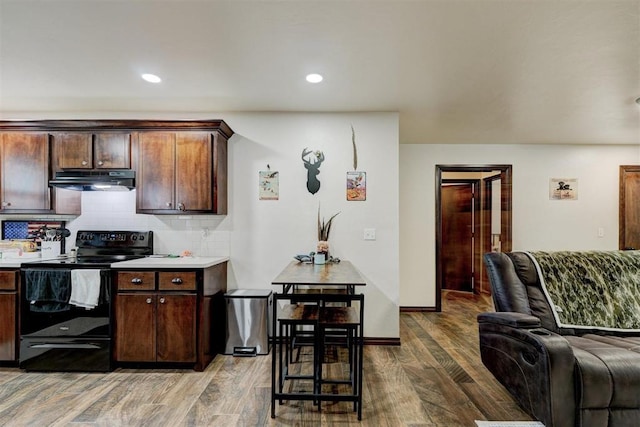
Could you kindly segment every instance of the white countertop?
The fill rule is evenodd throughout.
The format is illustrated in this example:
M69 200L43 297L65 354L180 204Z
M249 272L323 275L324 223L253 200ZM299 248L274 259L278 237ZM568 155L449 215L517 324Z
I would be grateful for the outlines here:
M31 258L28 259L16 258L3 259L5 258L1 259L0 260L0 268L19 268L23 262L31 261L35 260Z
M228 257L176 257L172 258L168 257L146 257L144 258L119 262L111 264L111 268L116 269L147 268L162 268L197 269L210 267L230 260Z
M17 254L3 254L3 256L0 260L0 268L20 268L22 263L33 262L37 262L42 260L40 252L24 252L21 256L17 256Z

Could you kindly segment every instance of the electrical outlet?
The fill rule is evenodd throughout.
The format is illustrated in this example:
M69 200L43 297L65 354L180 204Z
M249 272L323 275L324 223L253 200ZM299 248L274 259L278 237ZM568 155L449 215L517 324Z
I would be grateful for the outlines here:
M600 236L600 238L604 237L605 231L604 233L604 228L600 227L599 229L598 227L597 234L599 238Z
M368 228L364 229L364 240L376 240L376 229L372 228Z

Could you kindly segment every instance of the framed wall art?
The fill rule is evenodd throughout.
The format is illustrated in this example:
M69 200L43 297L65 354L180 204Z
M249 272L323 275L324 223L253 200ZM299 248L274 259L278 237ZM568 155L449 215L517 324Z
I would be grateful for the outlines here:
M549 194L550 200L578 200L578 180L575 178L551 178L549 184Z
M352 171L347 173L347 182L346 195L347 201L366 201L366 172L358 171Z
M279 171L273 171L269 170L267 171L259 171L259 200L279 200Z

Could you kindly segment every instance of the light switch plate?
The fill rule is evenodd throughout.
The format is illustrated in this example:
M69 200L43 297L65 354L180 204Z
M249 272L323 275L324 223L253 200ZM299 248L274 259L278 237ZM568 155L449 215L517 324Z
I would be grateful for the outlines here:
M376 229L372 228L368 228L364 229L364 240L376 240Z

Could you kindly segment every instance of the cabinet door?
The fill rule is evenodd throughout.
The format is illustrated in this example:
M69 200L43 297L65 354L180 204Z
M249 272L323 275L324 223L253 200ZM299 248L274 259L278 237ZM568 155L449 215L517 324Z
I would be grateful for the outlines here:
M48 135L41 133L6 133L1 135L2 143L0 147L0 161L2 205L2 210L42 211L50 209L50 191L48 186L49 170L49 152Z
M193 294L161 294L158 297L157 320L157 362L196 362L196 308L197 296Z
M211 134L204 132L184 132L176 134L176 197L177 209L185 211L212 211L212 176L213 172Z
M90 169L93 167L92 162L92 133L60 133L53 135L54 150L58 169Z
M94 152L95 168L100 169L127 169L131 167L130 156L130 134L126 133L99 133L95 135L94 146Z
M118 362L154 362L156 358L156 317L155 312L156 296L151 293L133 293L131 294L117 294L116 309L116 327L115 336L116 346L115 357Z
M0 290L17 291L17 285L18 281L17 280L19 271L13 270L4 270L0 272Z
M167 132L143 132L139 135L137 176L137 210L171 210L178 209L174 206L175 160L175 134Z
M14 361L16 358L16 344L17 340L16 319L17 314L16 309L16 292L12 293L0 293L0 361Z

